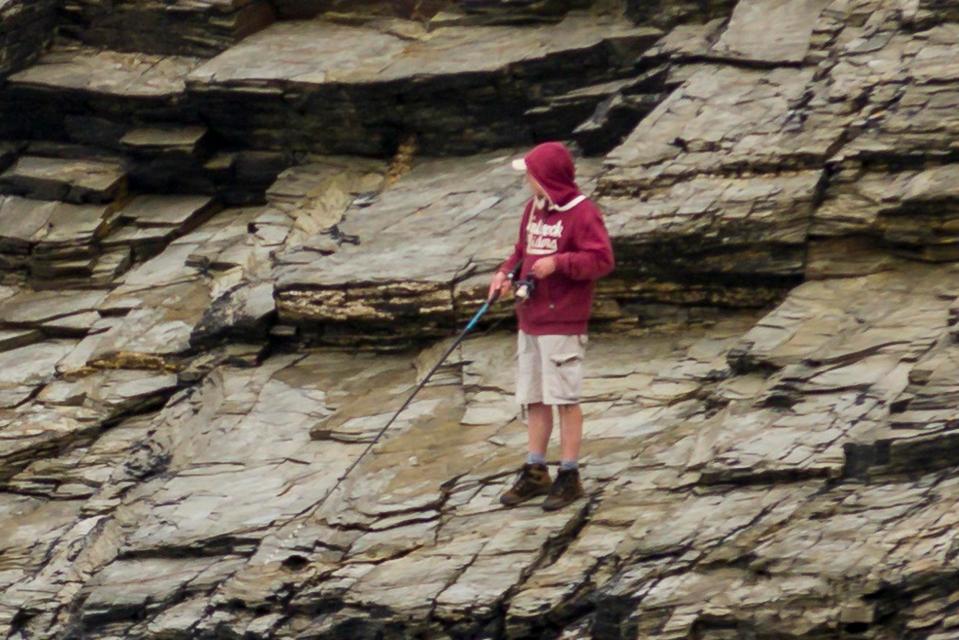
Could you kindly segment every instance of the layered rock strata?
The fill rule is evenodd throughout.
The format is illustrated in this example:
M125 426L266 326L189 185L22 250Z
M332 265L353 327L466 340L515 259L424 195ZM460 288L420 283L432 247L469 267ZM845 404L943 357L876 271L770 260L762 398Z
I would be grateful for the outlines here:
M184 54L204 56L214 55L235 44L246 36L271 24L276 17L272 3L262 0L177 0L170 2L151 0L136 0L132 2L115 3L98 0L67 0L60 9L63 20L61 33L90 45L121 51L133 51L156 54Z
M429 31L411 22L358 26L313 22L278 23L191 72L187 85L206 121L215 123L222 136L252 143L258 147L376 155L391 153L406 136L415 135L424 154L461 154L533 140L533 133L522 114L542 100L591 84L601 83L628 74L638 54L658 37L659 31L591 17L571 16L559 24L518 30L508 27L444 27ZM337 42L354 42L353 48L344 51ZM568 65L576 63L577 74L568 74ZM234 109L238 100L246 106L241 110Z
M3 0L0 4L0 82L9 74L34 61L53 38L56 17L55 13L56 5L52 0Z
M557 25L549 3L475 3L473 18L508 15L514 26L470 26L451 4L428 25L364 15L275 25L209 61L178 50L150 54L61 46L0 88L5 115L0 167L0 634L8 638L403 638L843 638L943 640L959 634L955 572L957 345L959 310L954 219L956 13L952 2L743 0L734 3L628 3L630 14L659 26L603 25L572 14ZM535 503L505 511L497 502L523 456L526 426L512 397L514 338L499 321L511 312L501 303L345 479L348 470L449 344L445 339L478 307L491 272L513 244L525 187L508 166L539 135L575 139L594 157L578 159L580 184L604 209L620 267L599 289L583 397L588 432L581 466L588 497L564 510L545 515ZM310 99L338 92L339 131L320 132ZM397 98L431 95L429 119ZM377 67L357 43L400 56ZM463 110L480 86L490 91L475 114ZM307 155L309 148L365 155ZM188 3L197 17L213 5Z

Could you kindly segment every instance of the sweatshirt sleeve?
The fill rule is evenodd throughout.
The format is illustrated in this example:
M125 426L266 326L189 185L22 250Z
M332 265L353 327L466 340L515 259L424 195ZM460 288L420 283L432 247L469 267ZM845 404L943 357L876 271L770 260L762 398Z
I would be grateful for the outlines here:
M526 238L526 228L531 208L530 203L527 203L522 217L517 241L515 245L512 253L499 268L498 271L508 274L523 260L525 252Z
M557 257L557 271L574 280L596 280L610 273L615 265L611 243L600 212L594 207L590 207L582 218L574 240L574 250L561 253Z

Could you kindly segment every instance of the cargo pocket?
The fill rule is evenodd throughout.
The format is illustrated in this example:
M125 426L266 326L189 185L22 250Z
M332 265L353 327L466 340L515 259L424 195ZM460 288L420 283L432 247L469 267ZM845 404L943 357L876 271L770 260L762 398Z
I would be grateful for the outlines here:
M556 366L561 368L571 364L582 360L582 355L579 353L571 353L567 354L555 354L550 356L550 359Z
M583 355L577 351L570 353L564 353L554 354L549 357L553 365L553 369L549 384L550 395L555 404L575 404L580 402L582 379L582 367Z

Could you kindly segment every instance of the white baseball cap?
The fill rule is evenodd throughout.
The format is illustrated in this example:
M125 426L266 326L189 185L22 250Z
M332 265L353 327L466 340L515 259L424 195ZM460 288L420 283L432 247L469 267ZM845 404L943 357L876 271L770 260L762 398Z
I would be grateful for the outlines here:
M519 172L524 172L528 169L524 158L517 158L512 161L511 165L513 169Z

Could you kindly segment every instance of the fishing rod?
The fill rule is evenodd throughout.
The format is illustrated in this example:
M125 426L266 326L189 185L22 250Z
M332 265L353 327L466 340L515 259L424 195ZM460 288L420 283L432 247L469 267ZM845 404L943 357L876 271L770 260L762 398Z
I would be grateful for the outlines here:
M426 375L386 424L377 434L361 454L340 477L339 481L343 481L385 433L404 410L408 407L419 392L428 382L433 375L465 338L475 327L478 322L500 296L498 289L484 303L473 316L466 326Z
M500 289L496 289L485 301L472 317L463 330L436 363L385 425L379 431L363 451L347 468L337 479L336 483L327 491L321 499L300 513L300 515L323 504L328 497L333 494L365 457L400 415L411 403L414 398L427 383L433 375L473 329L490 308L500 298ZM508 276L511 283L522 286L529 283L516 283L515 278L521 266L520 262ZM306 519L297 525L286 539L293 539L306 523ZM272 561L282 547L278 546L266 561Z
M402 412L407 408L414 398L451 354L474 328L478 322L489 309L499 299L501 289L498 288L486 299L484 303L473 316L461 333L447 349L436 363L387 423L370 443L357 460L352 463L340 478L338 482L344 480L382 436ZM530 294L533 283L532 279L514 282L522 266L521 260L508 275L509 281L519 287L518 292L522 291L521 297L525 299Z

